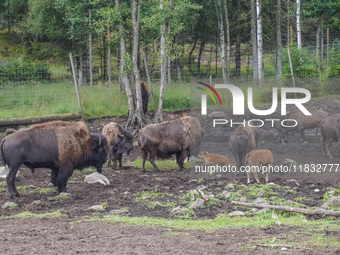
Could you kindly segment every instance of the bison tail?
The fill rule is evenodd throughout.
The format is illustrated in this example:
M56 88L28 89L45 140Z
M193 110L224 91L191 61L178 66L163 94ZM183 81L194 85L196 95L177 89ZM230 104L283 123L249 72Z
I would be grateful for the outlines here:
M7 163L4 156L3 150L3 146L5 139L2 139L1 143L0 144L0 163L1 163L6 166L7 164Z
M142 148L143 148L147 142L147 138L143 135L140 135L138 139L138 143L141 149Z
M324 121L320 121L322 122L317 126L316 131L316 136L318 134L319 130L321 127L322 126L324 125Z

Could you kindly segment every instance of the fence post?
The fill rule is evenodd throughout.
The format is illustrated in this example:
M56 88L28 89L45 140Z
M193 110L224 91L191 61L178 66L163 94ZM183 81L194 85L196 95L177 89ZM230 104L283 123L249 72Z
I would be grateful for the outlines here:
M78 89L77 79L76 77L74 65L73 60L72 53L70 52L69 54L71 66L72 68L72 73L73 77L76 90L77 97L80 110L81 117L82 121L84 121L84 117L81 101Z

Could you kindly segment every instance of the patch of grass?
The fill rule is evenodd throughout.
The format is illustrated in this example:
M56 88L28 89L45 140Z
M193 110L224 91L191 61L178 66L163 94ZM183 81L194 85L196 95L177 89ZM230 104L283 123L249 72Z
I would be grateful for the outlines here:
M24 212L11 216L1 217L4 218L50 218L61 217L65 216L65 215L58 211L55 212L45 213L38 214L32 213L28 211L24 211Z
M177 170L178 168L178 167L177 163L173 160L163 160L159 161L155 161L155 163L159 168L161 170L173 170L173 169ZM132 162L132 164L138 168L142 168L142 164L143 160L142 159L138 159ZM149 161L146 161L145 165L145 169L148 170L153 170L153 167ZM190 162L184 162L184 166L186 169L190 168Z
M49 195L57 193L57 190L54 188L40 188L39 190L38 188L38 193L41 194L45 195Z
M141 192L136 194L135 197L136 197L135 200L136 202L145 201L149 199L160 198L162 198L164 194L163 194L159 192L149 191L144 191L146 192Z
M190 234L186 232L171 231L167 231L165 234L165 235L170 236L189 236Z

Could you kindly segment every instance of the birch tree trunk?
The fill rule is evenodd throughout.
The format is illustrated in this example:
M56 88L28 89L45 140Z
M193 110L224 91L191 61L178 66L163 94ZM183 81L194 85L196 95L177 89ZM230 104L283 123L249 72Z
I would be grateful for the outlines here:
M156 109L154 98L153 89L150 76L147 60L146 47L146 46L142 48L143 61L144 61L145 70L148 82L148 85L150 89L149 90L149 95L151 95L152 102L153 106L153 109Z
M226 73L228 80L230 77L230 33L228 9L227 4L228 0L224 0L223 2L224 2L225 21L226 31Z
M241 1L237 1L237 16L236 21L237 27L235 43L235 74L234 74L236 78L240 78L241 76Z
M276 19L277 25L276 23L277 31L277 45L276 62L276 76L278 79L281 75L282 77L282 44L281 25L281 0L277 0L277 8Z
M223 16L220 7L221 6L217 3L220 3L220 1L214 1L215 9L216 9L218 26L220 39L220 49L219 49L221 65L223 79L226 84L227 81L227 77L225 65L225 36L224 31Z
M262 31L262 21L261 4L261 0L256 0L256 8L257 28L257 50L258 78L258 84L261 86L263 86L264 82L264 78L263 61L263 50Z
M160 27L161 40L160 41L160 91L159 100L157 112L155 113L154 122L154 123L158 123L163 121L162 106L163 108L163 99L164 89L166 81L166 59L165 38L165 26L163 23ZM160 0L160 4L159 6L160 10L163 10L163 0Z
M111 48L110 41L111 43L110 29L108 25L107 31L107 35L108 39L107 37L108 45L107 52L108 56L107 57L107 62L108 60L107 64L108 82L107 87L110 87L111 85L111 74L112 76L111 67Z
M251 37L252 53L252 57L253 75L253 83L256 84L257 84L258 80L258 71L257 66L258 68L257 59L257 43L256 24L256 7L255 0L250 0L251 10Z
M297 38L297 46L299 50L302 48L301 33L300 21L300 17L301 7L300 0L296 0L296 22Z
M141 90L140 77L137 60L138 62L138 58L139 36L140 10L140 1L138 0L131 0L132 25L133 29L133 43L132 56L133 72L135 80L136 96L136 109L132 119L132 123L128 123L135 126L139 129L145 126L144 115L142 105L142 99Z
M130 124L132 121L132 117L134 113L134 106L133 95L128 77L125 70L125 62L126 46L124 34L123 24L121 19L120 18L119 24L120 44L120 57L119 72L120 78L125 88L125 90L128 101L129 114L127 124ZM120 6L119 0L115 0L115 5L118 10Z

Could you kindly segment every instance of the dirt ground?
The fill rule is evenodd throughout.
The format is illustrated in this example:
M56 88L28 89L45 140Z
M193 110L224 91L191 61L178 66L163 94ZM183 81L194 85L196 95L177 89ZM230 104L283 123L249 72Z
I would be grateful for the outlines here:
M82 220L95 216L100 218L110 214L115 210L124 210L124 215L131 216L164 218L169 220L184 217L170 213L175 206L186 207L190 202L189 191L201 186L206 186L206 192L216 195L221 193L231 183L241 188L246 184L246 174L216 175L210 178L205 178L187 170L168 169L158 172L151 171L143 172L138 167L126 166L120 170L114 170L105 166L102 173L111 181L109 185L83 183L84 178L91 170L75 171L68 183L68 190L72 195L67 198L59 197L50 185L50 170L37 168L35 173L22 167L16 184L22 197L10 201L5 180L0 180L0 207L7 202L15 202L18 206L8 209L0 208L0 245L2 254L146 254L278 254L339 254L340 251L330 251L314 249L310 247L299 247L282 251L266 247L257 246L256 242L265 238L275 238L281 236L282 240L291 241L285 233L293 227L271 225L266 228L245 227L239 228L228 227L211 233L195 230L180 230L169 227L134 226L120 223L98 222L86 222ZM277 130L273 128L264 128L258 147L272 149L276 165L287 165L288 159L298 164L325 163L339 164L339 154L332 145L333 159L324 157L314 129L306 132L307 142L301 143L294 141L297 137L292 135L288 144L280 144L277 140ZM309 207L318 207L322 205L324 195L330 187L339 188L338 173L319 173L273 174L270 181L285 188L279 189L279 197L288 200L307 198L302 203ZM190 211L187 217L194 220L203 219L212 219L221 214L235 211L236 207L230 204L228 199L219 198L218 202L209 204L196 210ZM340 113L340 100L337 104L333 98L309 103L309 107L319 107L331 113ZM46 217L38 218L5 218L27 211L35 214L52 213L58 210L67 216L55 218ZM228 147L222 139L219 143L204 142L201 149L215 152L223 152L233 160ZM105 124L113 120L123 124L125 117L88 120L88 127L93 131L100 131ZM139 151L136 147L129 157L124 156L124 162L133 161L139 157ZM190 113L183 111L164 114L166 119L172 119ZM101 212L94 212L87 209L94 205L104 205L105 210ZM325 236L340 238L337 233L325 232ZM256 195L243 194L249 200L256 199ZM286 181L292 178L296 179L298 183ZM227 136L233 128L227 128ZM236 208L247 212L248 208ZM317 188L321 192L314 192ZM303 240L309 236L302 236ZM205 130L209 133L213 130Z

